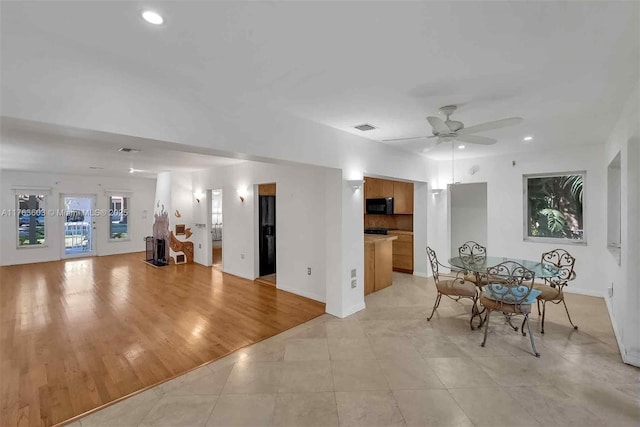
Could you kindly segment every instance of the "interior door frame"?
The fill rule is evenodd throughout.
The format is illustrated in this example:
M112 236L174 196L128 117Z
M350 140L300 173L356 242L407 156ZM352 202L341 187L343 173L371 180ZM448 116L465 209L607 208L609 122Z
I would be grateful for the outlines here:
M97 254L97 244L96 246L97 230L95 216L97 199L97 194L87 193L60 193L60 203L62 214L60 216L60 231L62 239L61 240L61 258L64 259L78 258L96 256ZM91 247L91 251L75 254L67 254L66 251L65 231L66 213L66 207L63 199L70 197L83 198L87 198L91 199L91 215L89 216L91 223L91 237L90 241Z

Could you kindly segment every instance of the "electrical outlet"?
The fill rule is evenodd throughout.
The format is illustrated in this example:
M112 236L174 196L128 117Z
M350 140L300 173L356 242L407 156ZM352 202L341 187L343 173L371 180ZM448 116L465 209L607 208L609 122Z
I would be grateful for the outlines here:
M613 296L613 289L614 283L612 282L610 287L608 287L608 296L611 297Z
M199 250L200 249L202 248L202 247L200 243L198 245Z
M351 272L351 278L355 278L356 276L357 271L356 269L352 269Z
M308 267L307 270L307 274L310 275L311 275L311 267Z
M240 254L240 258L243 259L245 259L245 254Z
M352 279L351 280L351 288L356 288L357 286L357 280L358 279L354 278Z

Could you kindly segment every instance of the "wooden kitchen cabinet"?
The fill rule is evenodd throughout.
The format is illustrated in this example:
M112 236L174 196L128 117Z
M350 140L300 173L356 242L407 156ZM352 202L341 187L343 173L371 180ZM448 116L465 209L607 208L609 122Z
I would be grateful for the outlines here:
M364 187L365 185L365 198L381 198L394 197L394 185L393 181L382 179L366 177Z
M364 294L366 295L392 285L393 276L392 278L393 263L392 258L393 248L392 244L397 238L396 236L374 235L364 235L364 246L365 250L364 257Z
M414 260L413 235L411 232L396 230L389 230L388 235L399 237L393 241L392 250L392 260L393 270L395 271L412 274L414 266L413 262Z
M409 182L392 181L393 185L394 209L394 214L413 214L414 204L413 195L414 197L414 184Z

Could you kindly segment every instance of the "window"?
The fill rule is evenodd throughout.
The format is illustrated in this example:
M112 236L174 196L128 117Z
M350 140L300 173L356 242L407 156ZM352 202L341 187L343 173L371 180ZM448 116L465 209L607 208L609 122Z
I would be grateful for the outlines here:
M114 195L109 197L109 207L110 223L109 232L110 240L128 240L129 238L128 220L129 206L129 197L125 196L118 196Z
M524 176L525 202L525 240L556 242L566 243L571 242L582 243L586 242L584 230L583 199L586 172L574 172L565 174L535 175Z
M45 243L45 196L36 194L16 194L16 202L18 214L17 217L18 239L18 247L32 247L43 246Z

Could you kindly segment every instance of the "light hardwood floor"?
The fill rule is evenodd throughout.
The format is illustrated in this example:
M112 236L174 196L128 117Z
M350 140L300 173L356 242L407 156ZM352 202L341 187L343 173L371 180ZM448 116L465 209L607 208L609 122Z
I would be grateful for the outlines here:
M0 268L0 297L1 317L0 338L1 426L54 425L168 379L321 315L324 311L324 304L194 264L153 268L142 262L144 254L131 254L61 261Z

